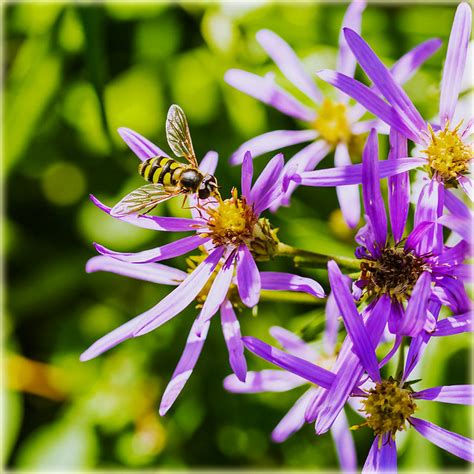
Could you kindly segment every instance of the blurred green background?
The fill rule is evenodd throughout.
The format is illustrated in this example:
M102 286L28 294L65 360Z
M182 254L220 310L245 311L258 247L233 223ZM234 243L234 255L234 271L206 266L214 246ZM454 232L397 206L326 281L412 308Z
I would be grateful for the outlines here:
M316 438L310 424L281 446L271 443L269 433L299 394L235 395L224 392L221 379L230 372L219 323L214 323L196 370L177 403L164 419L157 414L158 402L178 360L197 310L190 308L157 331L125 343L93 361L80 364L78 355L100 336L155 304L170 289L105 273L86 275L84 265L95 253L91 243L97 241L116 250L135 251L166 243L175 236L136 228L113 220L95 208L87 197L91 192L110 205L143 182L137 174L138 161L115 133L118 126L129 126L167 150L163 124L169 104L179 103L186 112L198 157L211 148L221 154L217 174L225 193L240 182L240 169L227 166L228 156L245 140L264 131L298 127L292 120L224 84L224 71L235 66L261 74L275 68L254 38L260 28L270 28L286 39L312 70L334 66L338 34L346 4L252 2L254 3L112 4L79 6L71 4L13 4L4 6L5 56L4 171L7 182L4 239L7 262L7 306L4 321L6 380L4 440L6 463L10 468L50 471L54 469L230 467L335 469L337 462L330 436ZM425 117L436 115L441 69L455 5L368 6L363 18L363 34L388 64L419 42L438 35L445 45L405 87ZM291 210L282 208L272 220L284 242L318 251L351 255L354 249L352 233L341 222L334 189L307 189L297 191ZM267 328L278 323L311 339L322 330L322 308L314 305L261 303L257 317L246 311L239 314L243 332L270 341ZM469 338L459 336L433 342L424 360L422 387L468 381ZM466 466L411 432L400 440L401 466L420 469L453 468ZM425 404L419 415L452 430L469 436L468 411L463 407ZM360 460L364 461L373 436L363 429L354 433ZM185 215L177 199L159 207L162 214ZM288 260L265 263L263 268L292 271ZM316 277L328 288L324 273L300 270L304 274ZM250 368L265 367L264 363L248 355ZM267 159L256 159L256 170L261 170ZM349 413L351 424L361 422L357 414ZM184 258L170 263L184 269ZM297 147L284 150L289 157Z

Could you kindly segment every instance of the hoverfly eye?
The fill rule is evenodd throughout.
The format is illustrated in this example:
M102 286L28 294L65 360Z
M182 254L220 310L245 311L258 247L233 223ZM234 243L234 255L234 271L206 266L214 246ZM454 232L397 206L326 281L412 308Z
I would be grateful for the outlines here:
M209 198L210 194L210 190L206 187L202 188L200 188L198 192L199 199L205 199Z

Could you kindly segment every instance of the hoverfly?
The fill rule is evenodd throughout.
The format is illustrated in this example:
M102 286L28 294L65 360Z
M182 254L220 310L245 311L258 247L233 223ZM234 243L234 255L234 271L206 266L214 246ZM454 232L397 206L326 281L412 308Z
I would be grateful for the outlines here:
M172 105L168 111L166 123L166 133L168 144L176 156L185 158L188 164L181 163L169 157L159 156L147 159L139 165L139 174L147 181L151 183L143 186L131 192L112 208L111 214L115 216L122 216L135 213L144 214L149 212L160 203L179 195L185 195L183 205L188 195L197 194L199 199L206 199L210 197L220 197L216 178L210 174L204 174L199 170L191 139L187 120L183 110L177 105Z

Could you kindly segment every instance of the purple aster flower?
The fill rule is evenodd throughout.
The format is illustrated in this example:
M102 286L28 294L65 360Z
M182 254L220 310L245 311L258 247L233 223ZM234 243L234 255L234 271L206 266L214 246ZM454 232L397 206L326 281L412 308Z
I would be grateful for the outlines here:
M286 273L272 272L259 272L255 261L268 260L274 255L278 242L275 232L266 219L260 216L271 204L281 191L281 175L283 167L283 157L279 155L269 162L252 187L253 171L251 155L247 153L242 169L242 194L240 198L234 188L231 199L210 202L193 210L193 219L181 219L147 216L113 216L118 219L143 227L158 230L194 231L194 235L182 238L172 243L153 249L135 253L115 252L97 244L96 249L103 255L88 262L87 271L108 271L156 283L173 284L177 287L155 306L101 338L80 356L83 361L91 359L129 338L143 335L162 325L177 315L194 301L202 308L191 329L183 354L163 397L160 409L161 414L166 413L190 377L206 338L211 318L220 310L223 331L229 352L230 365L240 380L246 380L246 367L239 325L234 309L242 304L253 308L258 302L261 290L281 290L306 292L317 298L324 298L324 291L318 283L310 279ZM186 273L155 263L185 254L198 248L202 247L202 256L189 258L190 272ZM144 138L134 132L127 131L124 137L127 143L143 160L146 153L156 152ZM201 162L201 169L213 174L217 160L216 154L211 154ZM110 214L110 208L93 198L94 203L101 209ZM143 143L147 143L145 154Z
M224 386L229 392L240 393L283 392L307 384L307 380L287 370L264 370L257 372L248 372L246 381L242 382L233 374L224 379ZM324 350L316 347L305 342L295 334L280 327L271 327L270 333L290 355L296 356L309 362L315 362L326 367L333 365L335 358L335 339L324 345ZM320 387L311 386L294 404L272 432L272 439L276 442L283 442L290 436L302 428L305 423L305 414L308 406L316 401L324 389ZM331 432L336 448L341 469L345 472L354 472L357 466L356 451L345 414L342 409L331 428ZM334 300L329 295L326 313L328 320L337 322L338 313L332 312ZM325 337L334 329L331 324L327 324Z
M365 109L358 104L350 106L344 94L339 94L336 101L324 97L291 48L282 38L268 30L262 30L257 33L257 40L273 60L286 78L296 86L311 102L310 108L304 105L294 97L276 85L273 73L263 77L241 70L233 69L226 72L225 79L230 85L275 108L285 114L305 123L305 129L297 131L282 130L269 132L251 139L243 144L231 157L231 164L241 164L245 152L249 149L254 157L285 147L306 142L312 142L287 161L285 172L296 171L301 172L314 169L329 152L335 151L334 160L336 166L346 166L351 164L350 154L359 147L362 137L375 125L381 132L384 128L381 121L364 119ZM400 59L391 69L396 80L401 84L407 81L424 61L438 49L441 43L436 38L419 45ZM358 186L337 187L338 197L343 215L349 226L354 227L358 224L360 215ZM356 66L356 62L342 33L339 39L339 52L337 60L337 68L340 73L352 77ZM360 31L362 15L365 8L365 0L354 0L348 8L343 21L344 26ZM290 197L296 187L296 183L291 183L281 198L274 203L272 211L282 205L289 205Z
M360 245L356 250L356 257L361 260L361 274L354 287L357 296L371 303L387 296L391 307L388 323L390 332L399 336L416 336L423 331L432 328L433 320L429 310L430 300L446 305L456 313L462 313L470 309L470 302L463 285L464 261L469 253L469 244L463 240L453 247L444 246L442 228L439 222L442 211L444 186L434 179L422 191L415 212L413 230L404 238L409 202L409 177L402 174L389 179L389 213L392 231L389 235L385 208L380 186L378 151L376 132L372 129L363 152L362 175L362 186L366 225L357 233L356 240ZM396 132L392 132L389 162L399 162L398 157L406 152L406 140Z
M364 471L396 471L397 463L395 437L397 432L406 429L406 422L434 444L467 461L474 462L474 442L469 439L414 416L417 410L416 400L428 400L454 404L473 405L473 385L439 386L415 392L407 378L419 360L430 336L426 333L412 340L403 374L385 379L380 375L380 367L387 361L378 362L375 351L388 318L387 313L392 309L381 300L373 307L374 311L359 314L335 263L331 261L329 268L331 285L348 334L342 346L332 372L296 355L286 353L252 337L243 337L245 347L255 354L297 376L322 387L322 394L316 399L312 399L306 408L305 418L308 422L316 420L316 432L321 435L330 428L347 402L360 401L365 422L354 429L366 426L373 431L375 438L364 466Z
M375 92L346 74L327 70L319 72L318 76L356 100L369 111L405 137L420 146L419 157L404 159L416 166L424 166L430 178L444 184L447 188L460 186L472 200L472 181L468 176L470 163L474 155L470 138L474 121L471 117L460 123L452 123L465 66L471 27L472 12L468 2L462 2L457 9L451 32L441 85L439 117L440 125L432 125L424 120L400 85L393 73L386 68L366 42L354 31L348 28L344 28L344 36L350 48L362 68L387 101L383 101ZM353 177L346 180L340 178L340 170L335 169L311 172L304 172L296 179L296 183L322 186L348 184L352 185L361 182ZM353 168L349 167L343 172L349 177ZM388 171L387 175L394 174Z

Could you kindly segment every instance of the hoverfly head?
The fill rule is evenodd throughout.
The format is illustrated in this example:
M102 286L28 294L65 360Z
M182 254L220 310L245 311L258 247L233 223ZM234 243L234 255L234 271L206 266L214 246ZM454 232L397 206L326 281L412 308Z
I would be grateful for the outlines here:
M198 191L198 195L199 199L206 199L212 196L219 195L217 180L214 175L207 174L203 179L199 187Z

